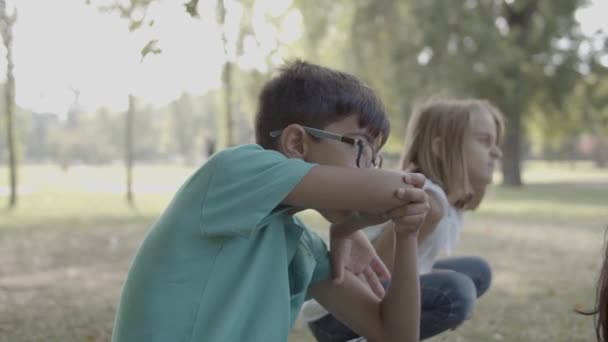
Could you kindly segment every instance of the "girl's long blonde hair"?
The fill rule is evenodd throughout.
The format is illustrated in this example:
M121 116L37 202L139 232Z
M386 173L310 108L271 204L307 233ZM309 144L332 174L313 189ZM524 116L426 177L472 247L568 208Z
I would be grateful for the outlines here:
M470 127L471 117L475 115L481 115L486 112L491 114L496 124L497 145L501 144L504 137L504 119L502 114L496 107L486 100L472 99L432 99L415 108L410 118L407 128L404 154L401 165L402 169L421 173L444 190L449 199L457 208L471 210L476 209L485 194L485 187L475 190L469 179L464 156L464 139Z

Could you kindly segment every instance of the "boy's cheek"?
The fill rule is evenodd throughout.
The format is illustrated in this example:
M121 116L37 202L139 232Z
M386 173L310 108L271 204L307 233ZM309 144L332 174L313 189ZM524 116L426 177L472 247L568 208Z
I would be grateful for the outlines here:
M326 210L318 212L328 221L332 223L343 223L346 219L348 216L348 211L329 210Z

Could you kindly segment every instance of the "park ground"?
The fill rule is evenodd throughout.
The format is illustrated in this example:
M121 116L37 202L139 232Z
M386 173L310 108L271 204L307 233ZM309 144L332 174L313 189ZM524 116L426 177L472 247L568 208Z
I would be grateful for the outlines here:
M76 166L65 171L54 165L21 167L19 207L11 212L0 212L0 342L51 341L109 341L117 300L131 260L147 228L163 209L177 188L194 169L186 167L148 165L135 167L135 208L128 207L123 196L123 169L119 166L96 167ZM479 301L472 319L459 328L429 341L551 341L558 342L593 341L593 319L576 314L572 310L592 308L594 298L594 287L601 261L605 230L608 225L608 170L597 169L586 163L562 163L530 162L525 164L523 176L527 186L516 189L495 186L477 213L465 215L465 228L457 255L482 255L494 266L494 277L492 289ZM313 213L305 212L302 217L322 235L326 237L326 224ZM290 337L290 342L314 341L299 322ZM7 168L0 168L0 202L7 202Z

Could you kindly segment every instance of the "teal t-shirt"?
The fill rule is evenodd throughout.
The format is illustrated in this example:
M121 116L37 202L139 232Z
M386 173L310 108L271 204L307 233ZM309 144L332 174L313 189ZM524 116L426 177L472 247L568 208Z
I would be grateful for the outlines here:
M309 230L280 203L314 165L297 159L289 159L278 152L264 149L257 145L246 145L225 150L215 155L191 176L179 190L166 210L150 229L136 255L124 286L115 322L112 340L116 342L193 341L286 341L311 283L329 277L330 265L327 247L320 237Z

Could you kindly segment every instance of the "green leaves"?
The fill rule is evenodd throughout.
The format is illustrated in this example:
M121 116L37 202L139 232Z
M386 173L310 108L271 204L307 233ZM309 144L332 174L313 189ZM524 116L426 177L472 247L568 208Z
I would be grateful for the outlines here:
M198 18L199 16L198 10L197 8L198 4L198 0L190 0L190 1L184 4L186 11L190 16L194 18Z
M134 20L129 23L129 31L132 32L140 28L142 25L144 21L142 20Z
M150 41L143 47L140 53L142 62L144 58L149 54L160 54L163 50L157 46L158 42L158 39L154 39Z

